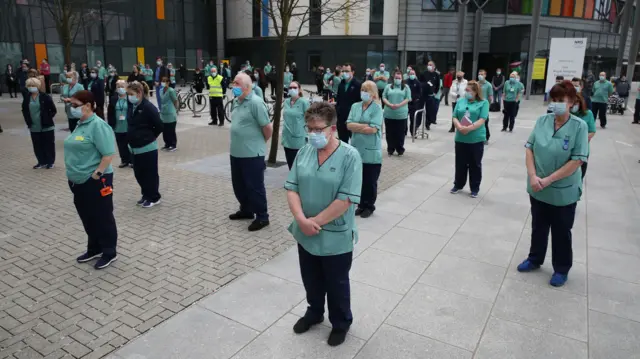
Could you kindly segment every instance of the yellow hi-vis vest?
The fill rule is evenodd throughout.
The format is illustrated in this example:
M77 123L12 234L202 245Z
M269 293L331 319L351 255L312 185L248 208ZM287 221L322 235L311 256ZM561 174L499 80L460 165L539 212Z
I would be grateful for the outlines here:
M222 97L223 95L222 85L223 77L219 75L218 74L215 78L211 76L208 76L209 93L209 97Z

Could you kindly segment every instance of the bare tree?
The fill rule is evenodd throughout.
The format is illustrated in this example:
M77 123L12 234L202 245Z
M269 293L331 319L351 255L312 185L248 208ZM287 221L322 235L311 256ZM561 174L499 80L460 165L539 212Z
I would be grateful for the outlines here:
M279 143L280 118L282 113L284 73L287 49L289 43L300 37L302 31L311 21L313 15L313 26L321 26L329 22L335 23L348 21L350 16L355 17L358 12L368 8L370 0L270 0L265 4L260 0L248 0L259 6L261 11L266 13L272 22L275 33L279 41L279 56L275 67L279 69L276 84L276 99L274 111L273 133L268 163L275 164Z

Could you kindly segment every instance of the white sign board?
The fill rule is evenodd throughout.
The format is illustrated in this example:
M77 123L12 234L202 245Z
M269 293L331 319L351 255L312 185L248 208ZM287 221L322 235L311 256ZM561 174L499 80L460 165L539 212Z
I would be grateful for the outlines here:
M545 92L549 92L555 83L556 76L563 76L565 80L570 80L575 77L582 78L584 58L587 45L587 38L551 38L550 52L546 77L546 81Z

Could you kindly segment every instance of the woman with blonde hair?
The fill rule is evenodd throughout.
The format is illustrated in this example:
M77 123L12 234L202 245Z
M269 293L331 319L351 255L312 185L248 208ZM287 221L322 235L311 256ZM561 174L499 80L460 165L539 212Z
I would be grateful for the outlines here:
M305 124L304 115L306 111L310 106L309 101L303 97L301 86L297 81L292 81L289 86L288 91L289 98L285 100L283 111L283 116L284 124L282 132L282 144L284 148L287 163L290 171L296 156L299 150L306 145L307 134L305 128Z
M357 149L362 159L362 178L361 199L355 214L359 215L363 218L368 218L375 210L375 203L377 196L377 184L380 174L382 157L381 134L383 119L383 112L378 95L378 90L376 84L372 81L365 81L361 87L361 102L357 102L352 105L347 122L347 128L352 132L351 145Z
M32 168L37 169L45 168L50 169L54 167L55 157L55 125L53 119L57 112L56 107L51 97L41 90L41 81L35 77L27 78L25 85L29 95L23 98L22 111L26 124L30 131L34 150L37 160L37 164Z
M72 132L74 131L76 127L79 119L74 117L71 111L71 105L70 101L73 95L78 92L84 90L84 86L79 82L79 73L73 70L66 73L65 81L66 83L62 89L62 99L65 104L65 111L68 117L68 121L69 131Z

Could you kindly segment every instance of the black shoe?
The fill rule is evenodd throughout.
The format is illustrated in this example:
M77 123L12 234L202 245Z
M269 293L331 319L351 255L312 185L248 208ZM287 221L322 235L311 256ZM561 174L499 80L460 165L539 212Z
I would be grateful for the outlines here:
M45 167L45 169L52 169L54 168L54 164L47 164Z
M360 213L361 218L369 218L373 213L373 211L372 210L367 208L368 209L364 209L361 214Z
M404 152L405 151L399 152L398 150L398 156L403 156Z
M219 125L218 123L218 127L223 127L224 125L224 124L222 121Z
M348 330L337 329L333 328L327 341L328 345L333 347L337 346L341 344L345 341Z
M144 197L141 198L141 199L136 202L137 207L138 206L142 206L146 201Z
M602 130L603 129L606 129L606 125L601 125Z
M217 123L212 121L207 124L212 126L214 125L217 125Z
M394 152L388 152L388 156L393 156Z
M513 128L512 130L511 128L507 131L511 133L512 131L513 133Z
M310 320L305 317L301 317L295 324L293 328L294 333L299 334L305 333L306 332L312 327L323 322L323 318L320 318L320 320L315 322Z
M37 164L32 167L34 169L41 169L46 167L46 165L42 164Z
M506 128L502 128L501 131L501 132L505 132L508 130Z
M78 263L83 263L88 262L94 259L98 258L102 256L102 253L89 254L88 252L76 258Z
M437 124L437 121L435 121L431 124ZM447 106L448 106L448 105L447 104Z
M361 215L364 210L363 208L357 208L355 211L355 215L357 216Z
M447 132L451 133L455 132L455 129L451 129Z
M108 267L110 264L117 260L117 255L115 255L115 256L107 258L104 257L104 256L99 259L94 266L94 268L98 270L101 269Z
M124 168L129 166L129 164L127 163L123 163L125 162L121 163L118 167L119 168Z
M429 131L430 131L430 126L426 126L426 130Z
M250 213L246 213L239 211L235 213L230 215L229 214L229 219L232 220L233 220L254 219L254 215Z
M267 220L265 221L256 219L249 225L248 230L251 232L260 230L268 226L271 223Z

